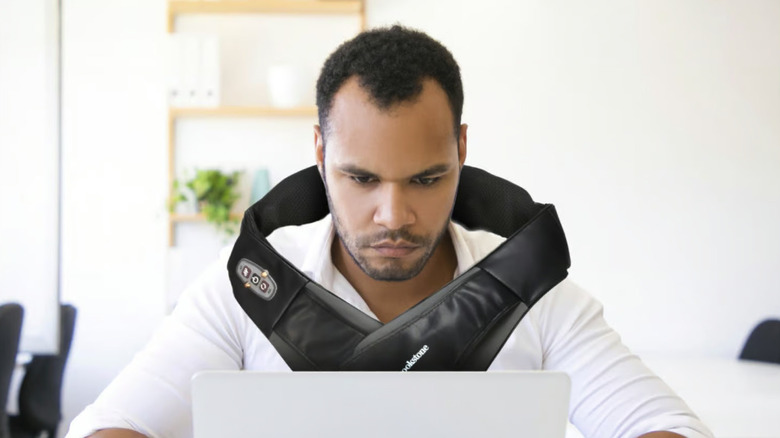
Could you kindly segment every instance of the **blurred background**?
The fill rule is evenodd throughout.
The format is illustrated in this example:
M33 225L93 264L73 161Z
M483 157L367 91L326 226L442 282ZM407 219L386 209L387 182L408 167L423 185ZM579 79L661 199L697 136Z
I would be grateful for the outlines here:
M58 302L72 303L79 312L63 388L63 426L91 402L149 338L188 283L232 241L228 229L196 193L198 170L217 170L231 190L212 203L237 198L229 208L234 217L280 179L313 163L314 84L323 60L341 43L365 28L401 23L427 32L450 49L461 67L465 93L464 123L470 124L468 162L526 187L536 201L556 204L573 255L570 276L604 303L606 319L635 353L681 357L736 357L752 327L763 318L780 316L780 2L773 0L616 0L563 1L369 0L358 2L286 0L285 12L231 9L237 2L142 0L0 0L0 301L23 301L26 317L20 350L32 353L56 350Z

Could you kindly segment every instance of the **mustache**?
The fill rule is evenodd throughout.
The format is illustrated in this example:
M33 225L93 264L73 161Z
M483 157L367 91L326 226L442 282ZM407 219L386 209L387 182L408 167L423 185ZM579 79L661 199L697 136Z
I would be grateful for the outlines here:
M397 230L389 230L369 236L364 236L357 239L357 245L361 247L367 247L385 240L393 241L393 242L402 240L409 243L422 246L429 241L423 236L419 236L412 233L405 229L399 229Z

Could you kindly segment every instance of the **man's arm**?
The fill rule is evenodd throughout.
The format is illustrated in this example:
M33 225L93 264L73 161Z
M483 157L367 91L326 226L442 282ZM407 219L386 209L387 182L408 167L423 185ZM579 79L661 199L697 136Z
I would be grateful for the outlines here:
M87 438L147 438L146 436L138 432L126 429L104 429L97 432L89 437Z
M569 280L565 280L553 293L549 293L535 306L539 330L544 350L544 369L567 371L572 381L570 421L587 437L620 436L640 436L644 438L680 437L712 438L712 434L683 401L656 375L623 345L618 334L604 322L601 304Z

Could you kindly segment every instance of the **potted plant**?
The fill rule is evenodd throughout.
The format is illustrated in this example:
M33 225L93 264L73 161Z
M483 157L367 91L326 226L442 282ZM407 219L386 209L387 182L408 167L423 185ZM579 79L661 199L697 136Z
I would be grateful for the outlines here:
M204 216L207 221L215 225L217 229L230 234L234 234L237 221L231 219L230 214L232 207L240 195L237 188L240 172L224 173L218 170L208 169L210 170L196 170L195 176L183 183L183 186L189 189L196 202L196 207ZM174 195L171 205L172 210L178 203L190 199L182 188L182 183L177 180L174 183Z

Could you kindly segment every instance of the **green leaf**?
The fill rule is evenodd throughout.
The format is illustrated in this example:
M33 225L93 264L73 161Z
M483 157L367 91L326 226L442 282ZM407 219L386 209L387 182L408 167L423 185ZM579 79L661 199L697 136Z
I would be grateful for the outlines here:
M230 212L234 204L240 197L237 188L241 176L241 172L236 171L229 174L225 174L218 170L209 169L205 170L201 169L195 171L195 177L183 183L194 193L197 200L207 221L215 225L218 229L230 234L236 230L237 221L230 220ZM177 203L187 199L180 189L182 183L176 179L173 184L174 194L169 206L172 212Z

